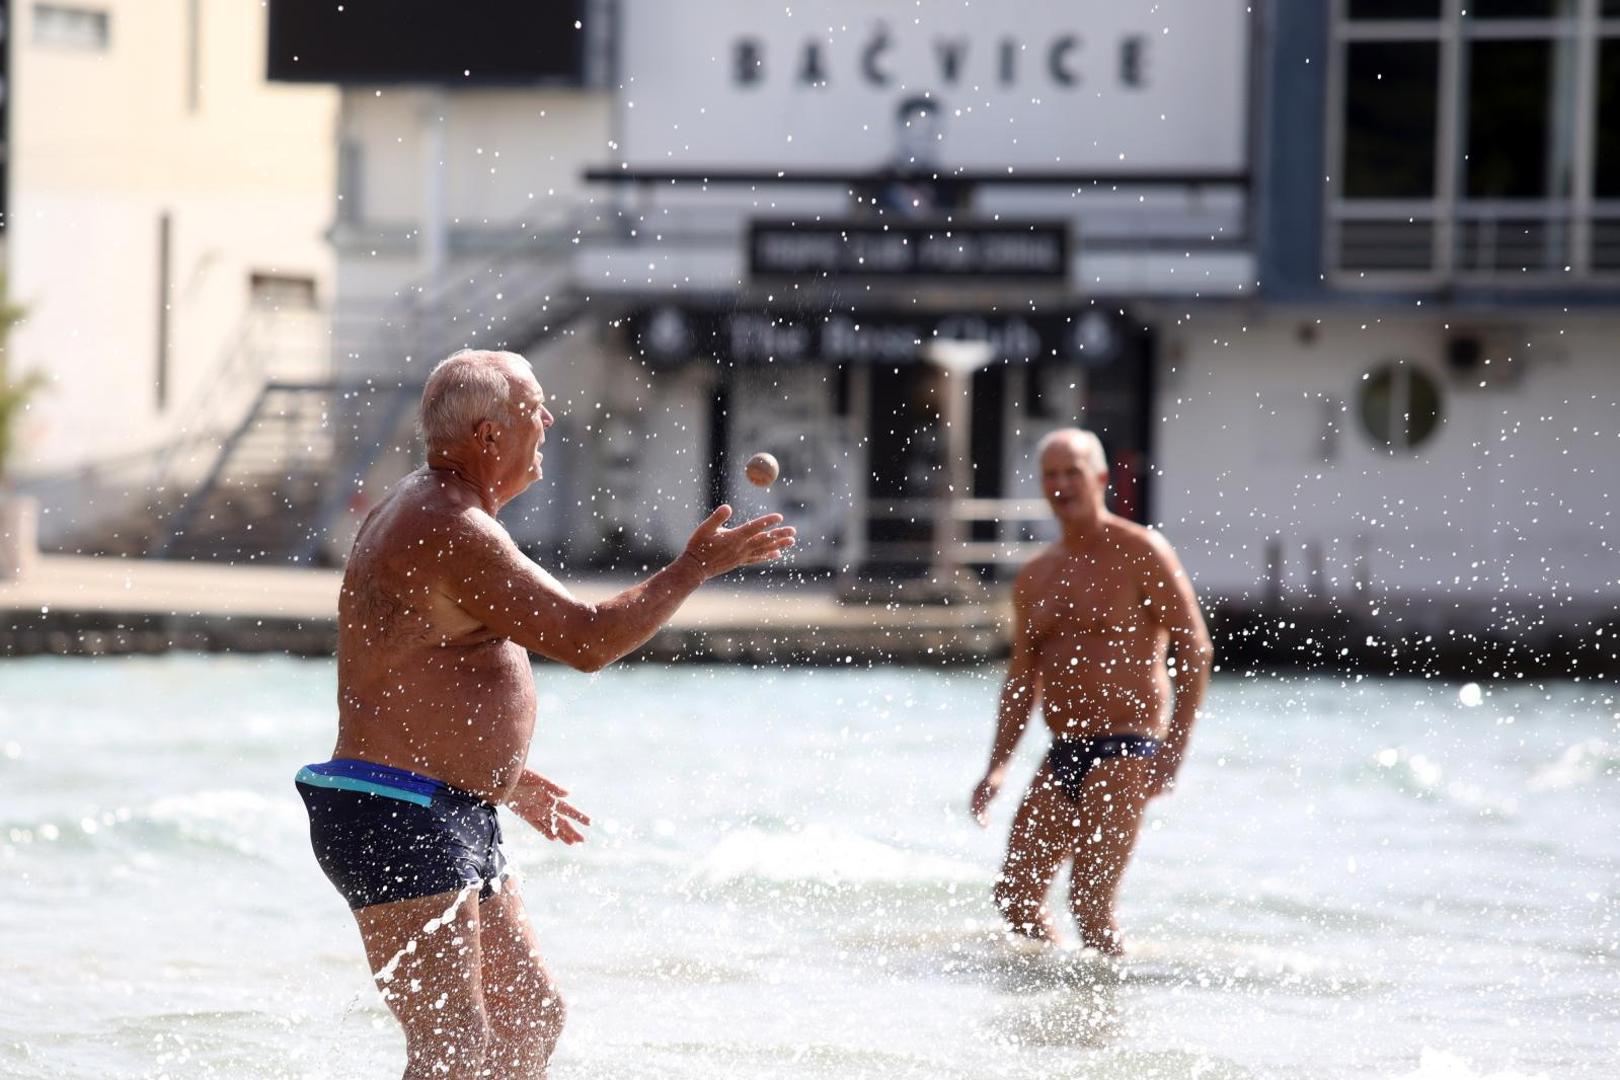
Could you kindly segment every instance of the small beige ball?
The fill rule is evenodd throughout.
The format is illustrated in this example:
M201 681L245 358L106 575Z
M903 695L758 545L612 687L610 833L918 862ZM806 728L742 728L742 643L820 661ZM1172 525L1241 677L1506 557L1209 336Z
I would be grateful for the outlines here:
M779 464L772 454L761 452L753 455L747 462L745 468L745 475L750 482L759 487L769 487L779 476Z

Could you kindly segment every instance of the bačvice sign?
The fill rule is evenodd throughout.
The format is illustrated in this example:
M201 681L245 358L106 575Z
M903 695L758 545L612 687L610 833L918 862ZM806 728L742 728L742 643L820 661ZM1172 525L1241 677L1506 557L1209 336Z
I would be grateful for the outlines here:
M746 0L620 0L618 164L637 170L849 170L855 173L894 168L969 172L1164 175L1243 171L1247 163L1247 96L1250 17L1242 0L886 0L806 0L788 5Z

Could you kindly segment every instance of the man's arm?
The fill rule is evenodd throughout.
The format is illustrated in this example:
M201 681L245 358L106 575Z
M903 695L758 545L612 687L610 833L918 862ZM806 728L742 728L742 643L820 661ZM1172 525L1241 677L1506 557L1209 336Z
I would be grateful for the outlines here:
M1000 695L995 733L987 771L971 796L970 810L981 826L988 825L987 808L1002 786L1006 766L1031 718L1040 693L1039 675L1030 627L1031 591L1025 574L1021 574L1014 586L1014 633L1007 675Z
M1160 624L1167 630L1174 667L1174 702L1169 732L1158 759L1160 765L1152 794L1159 794L1169 789L1182 764L1190 734L1197 719L1210 676L1213 653L1211 640L1191 583L1175 552L1160 533L1148 532L1150 553L1147 598Z
M494 519L476 510L465 511L449 526L442 556L452 561L444 585L450 599L485 626L536 653L586 672L595 672L644 644L704 581L739 566L773 560L794 543L793 529L780 527L781 515L766 515L732 529L722 528L732 511L723 505L696 529L681 556L648 579L596 606L576 599L545 570L526 557Z

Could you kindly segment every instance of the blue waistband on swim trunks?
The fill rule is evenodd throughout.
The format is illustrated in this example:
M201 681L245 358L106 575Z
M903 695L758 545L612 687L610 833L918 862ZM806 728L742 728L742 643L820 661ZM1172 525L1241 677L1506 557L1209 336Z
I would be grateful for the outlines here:
M334 759L328 762L304 766L297 775L296 781L310 786L367 793L401 800L423 806L430 806L435 795L445 792L449 787L443 782L406 770L353 759Z

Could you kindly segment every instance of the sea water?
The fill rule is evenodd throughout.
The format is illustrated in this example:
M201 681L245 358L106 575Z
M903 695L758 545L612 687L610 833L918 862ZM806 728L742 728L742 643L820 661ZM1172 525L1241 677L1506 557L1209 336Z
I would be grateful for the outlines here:
M1459 1080L1620 1076L1620 702L1604 684L1508 682L1472 690L1434 680L1217 676L1178 791L1152 804L1119 907L1132 952L1117 969L1072 951L1031 956L1001 940L988 894L1019 790L1034 770L1044 735L1028 736L987 832L970 822L965 803L988 754L997 670L831 669L632 665L593 676L537 667L541 715L530 763L566 786L595 821L588 844L565 849L506 818L507 848L571 1015L553 1070L559 1080L594 1078L1379 1078ZM314 864L292 778L299 765L328 757L334 734L334 666L279 657L0 661L0 1077L393 1077L403 1068L403 1041L371 985L350 914Z

